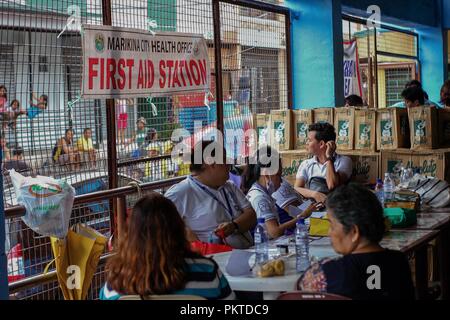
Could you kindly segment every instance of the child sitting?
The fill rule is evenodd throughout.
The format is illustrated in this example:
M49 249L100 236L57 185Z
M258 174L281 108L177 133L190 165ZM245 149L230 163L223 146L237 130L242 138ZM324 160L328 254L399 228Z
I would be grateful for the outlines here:
M30 101L30 106L27 111L27 115L30 120L34 119L40 113L47 108L48 102L48 96L46 95L41 95L38 99L34 93L32 93L33 100ZM34 100L38 101L36 102L38 103L34 103Z

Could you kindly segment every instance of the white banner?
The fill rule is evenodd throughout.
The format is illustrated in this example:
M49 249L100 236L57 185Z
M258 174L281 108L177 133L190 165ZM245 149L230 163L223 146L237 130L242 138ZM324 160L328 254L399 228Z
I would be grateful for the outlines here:
M207 92L209 90L210 72L206 41L202 35L167 32L157 32L154 36L146 30L134 29L95 25L83 25L82 39L83 57L83 77L82 94L83 98L126 98L152 96L158 96L175 93Z
M359 61L357 45L357 40L352 41L344 42L344 96L346 97L354 94L359 96L364 99L363 94L361 83L361 79L359 67Z

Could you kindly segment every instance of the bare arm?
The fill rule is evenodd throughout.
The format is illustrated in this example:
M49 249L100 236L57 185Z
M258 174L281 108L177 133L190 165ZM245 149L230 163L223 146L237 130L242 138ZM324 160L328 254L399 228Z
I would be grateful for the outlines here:
M189 242L191 242L198 241L199 239L195 233L187 226L186 227L186 237Z
M299 218L295 218L291 220L282 224L278 224L277 220L276 219L272 219L265 222L265 223L269 236L274 239L284 235L285 230L295 226L295 225Z
M299 178L301 179L296 179L295 185L294 186L295 190L301 194L304 197L309 199L313 199L318 202L324 202L326 198L326 195L322 194L322 193L305 188L305 184L306 184L303 178Z

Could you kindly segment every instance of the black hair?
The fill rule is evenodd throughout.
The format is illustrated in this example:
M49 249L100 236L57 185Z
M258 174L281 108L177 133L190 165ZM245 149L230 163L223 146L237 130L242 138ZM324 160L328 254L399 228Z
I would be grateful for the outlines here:
M147 133L144 139L145 143L148 144L153 141L157 133L157 130L155 128L152 128L148 129Z
M217 142L213 140L204 140L197 142L197 143L191 151L190 155L191 159L190 170L193 173L199 173L203 171L204 167L204 154L205 150L209 145L213 144L217 145L213 148L211 152L211 156L214 157L216 156L216 149L218 148L222 148L224 157L223 160L225 164L226 156L226 152L224 147ZM201 150L201 157L200 162L196 161L195 157L195 153L200 151L198 150Z
M309 125L308 132L314 131L315 132L315 136L316 140L320 141L324 141L325 143L329 141L335 141L336 139L336 134L334 126L326 122L319 122L321 123L316 123Z
M39 97L42 98L45 102L46 105L48 102L48 96L44 94Z
M92 131L92 129L88 127L84 129L83 132L84 133L85 133L89 130Z
M424 93L422 89L419 87L415 86L411 86L403 90L401 94L403 98L409 101L415 102L416 100L420 102L419 103L420 105L424 105L425 101Z
M15 99L11 101L10 106L12 106L16 101L17 103L20 108L20 104L19 100Z
M7 95L7 89L5 85L0 85L0 90L2 87L5 91L5 99L8 100Z
M12 152L13 156L18 156L23 155L24 151L23 148L18 146L19 147L14 148Z
M422 85L420 81L413 79L415 80L408 81L405 85L405 89L411 87L418 87L422 89Z
M441 103L443 103L446 107L450 106L450 80L447 80L443 85L441 88L440 95Z
M65 130L65 135L67 135L67 133L71 131L72 132L73 132L75 131L71 128L69 128Z
M354 95L350 95L345 98L346 103L350 106L363 106L364 104L363 100L360 96L353 94Z
M247 194L253 184L258 181L261 175L261 168L270 168L272 165L272 160L281 161L279 156L277 151L269 146L258 149L255 155L249 159L249 163L244 169L242 176L240 189L246 194ZM281 162L279 164L281 167ZM264 159L264 161L260 160Z
M351 183L338 187L327 196L326 205L328 209L332 211L334 216L344 227L344 231L347 233L350 231L352 226L357 226L362 237L373 243L378 243L382 240L385 230L385 226L382 206L373 192L359 184Z
M424 99L428 100L428 95L423 89L422 85L420 81L413 79L415 80L408 81L405 85L405 89L408 88L413 87L417 87L423 90Z

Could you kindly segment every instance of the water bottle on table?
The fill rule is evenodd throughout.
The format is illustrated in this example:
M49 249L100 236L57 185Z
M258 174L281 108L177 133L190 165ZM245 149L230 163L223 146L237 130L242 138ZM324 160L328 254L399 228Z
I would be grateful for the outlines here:
M256 262L257 264L261 264L268 260L269 259L268 248L268 240L269 240L265 227L265 219L263 218L258 218L257 221L258 222L254 232L254 238L256 257Z
M376 182L375 189L375 193L380 203L381 203L382 207L384 207L384 188L382 180L379 177Z
M303 219L298 219L295 232L295 239L296 261L296 272L303 272L310 266L309 251L309 240L308 229Z
M395 186L395 182L394 181L389 173L385 173L384 186L384 200L387 201L392 200L394 197Z

